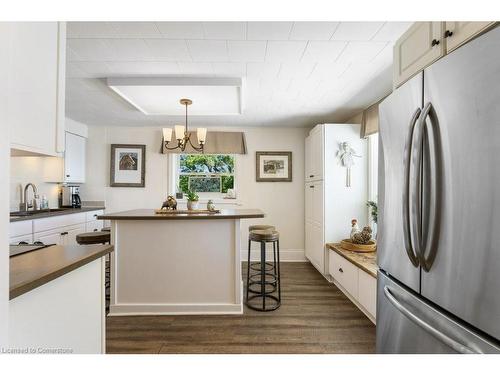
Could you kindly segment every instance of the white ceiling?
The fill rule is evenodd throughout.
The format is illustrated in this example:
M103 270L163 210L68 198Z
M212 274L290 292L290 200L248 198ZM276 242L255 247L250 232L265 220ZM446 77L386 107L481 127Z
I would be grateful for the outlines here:
M179 116L146 116L106 86L105 77L163 76L244 77L244 114L231 116L191 116L190 123L195 126L311 126L317 123L343 121L389 92L392 86L392 48L395 41L409 26L410 22L69 22L67 32L67 53L66 110L68 117L91 125L156 126L170 125L181 120Z

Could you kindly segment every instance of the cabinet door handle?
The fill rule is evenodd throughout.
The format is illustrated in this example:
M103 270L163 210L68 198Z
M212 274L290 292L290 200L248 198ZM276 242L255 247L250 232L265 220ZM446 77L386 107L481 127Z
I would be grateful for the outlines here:
M453 34L453 32L449 30L446 30L444 34L444 38L447 38L452 36Z
M93 217L97 217L99 215L95 214L94 213Z
M66 177L70 177L70 175L66 175Z
M339 272L343 273L344 272L342 268L339 268Z
M310 178L314 177L314 175L309 175Z
M433 47L440 44L440 41L436 39L433 39L431 43L432 48Z
M60 235L66 235L69 233L67 232L64 232L60 233Z
M313 188L314 188L314 185L311 185L308 187Z

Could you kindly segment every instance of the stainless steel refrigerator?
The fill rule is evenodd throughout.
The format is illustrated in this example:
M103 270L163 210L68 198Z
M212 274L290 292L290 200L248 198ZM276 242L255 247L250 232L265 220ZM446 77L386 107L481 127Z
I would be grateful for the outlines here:
M377 353L500 353L500 28L496 28L456 50L435 63L393 92L380 106L378 263L379 267L377 298Z

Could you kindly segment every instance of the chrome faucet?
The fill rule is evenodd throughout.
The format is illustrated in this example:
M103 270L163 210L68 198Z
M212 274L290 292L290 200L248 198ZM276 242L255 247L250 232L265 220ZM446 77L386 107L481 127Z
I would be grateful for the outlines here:
M24 188L24 192L23 199L20 204L20 211L27 211L31 208L33 208L33 210L37 210L38 208L37 200L38 198L37 190L36 186L32 183L28 183ZM31 186L33 190L34 197L30 205L28 202L27 199L27 194L28 188Z

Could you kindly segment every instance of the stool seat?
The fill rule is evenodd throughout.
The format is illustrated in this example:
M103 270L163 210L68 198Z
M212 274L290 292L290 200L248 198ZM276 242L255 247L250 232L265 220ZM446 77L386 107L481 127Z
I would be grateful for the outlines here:
M252 225L250 226L249 227L249 231L260 230L275 230L275 226L271 225Z
M254 230L250 232L249 236L249 240L258 242L265 241L275 241L279 239L279 232L275 230Z
M100 244L108 242L110 242L110 233L108 232L101 232L97 231L95 232L91 232L81 233L77 235L76 236L76 242L81 245L96 244Z

